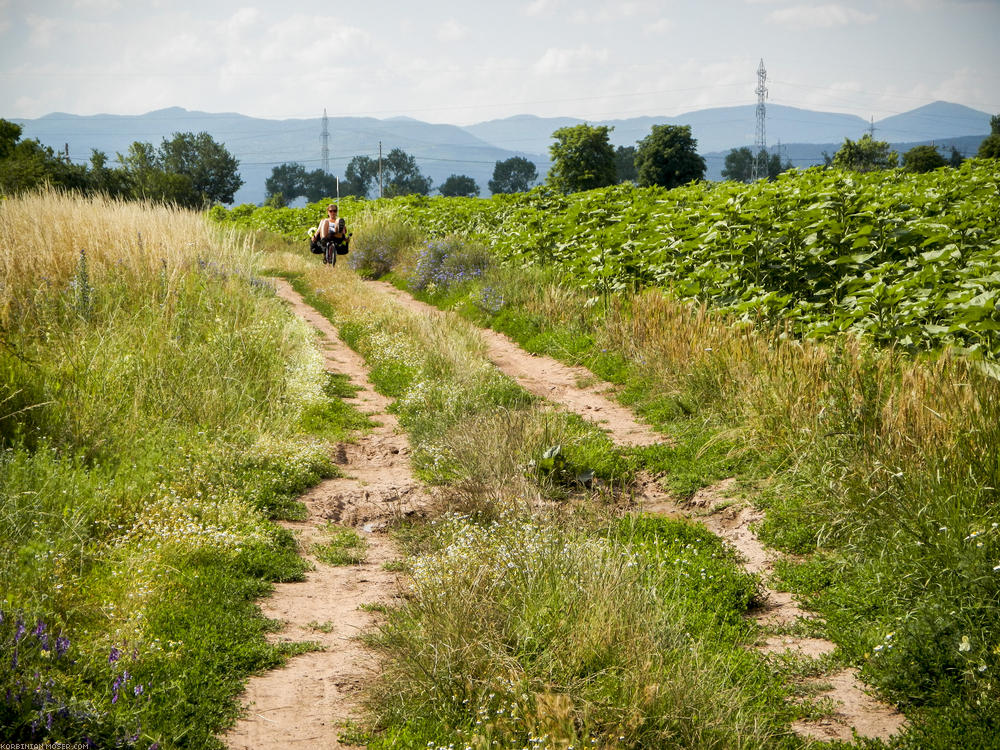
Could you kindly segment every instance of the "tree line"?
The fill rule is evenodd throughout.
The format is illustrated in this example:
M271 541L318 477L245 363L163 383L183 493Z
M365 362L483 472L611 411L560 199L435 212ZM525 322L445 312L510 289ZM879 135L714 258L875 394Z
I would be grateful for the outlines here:
M207 133L174 133L170 139L164 138L158 148L147 142L133 142L124 154L116 154L117 166L109 166L108 154L92 148L90 164L75 164L35 139L22 140L22 126L0 118L0 194L17 194L46 184L87 194L99 193L114 197L170 203L192 208L203 208L218 203L232 203L236 192L244 183L238 172L238 160Z
M21 140L22 127L0 118L0 194L14 194L46 184L87 193L100 193L115 197L152 200L194 208L233 202L235 192L245 183L238 173L238 160L207 133L175 133L156 147L146 142L133 142L124 154L116 154L116 166L109 166L108 155L92 149L90 164L74 164L35 139ZM612 146L609 138L613 127L582 124L555 130L550 148L552 163L544 184L557 191L571 193L629 181L642 186L675 187L704 178L706 167L689 126L653 125L650 134L632 146ZM381 161L362 155L352 157L339 184L339 195L364 197L431 193L432 179L421 173L415 157L396 147ZM949 159L932 145L915 146L900 157L887 143L867 134L856 141L847 140L832 157L824 154L826 165L861 172L900 167L908 171L920 172L961 164L963 157L953 146ZM282 206L301 196L312 202L338 194L338 178L320 169L309 171L298 162L276 165L265 183L268 204ZM725 179L748 182L753 179L754 165L763 166L760 177L772 180L792 165L777 155L744 147L730 150L722 174ZM528 191L538 178L537 165L522 156L496 162L492 178L488 183L491 194ZM471 176L452 174L437 189L444 196L479 196L480 188ZM990 118L991 134L981 143L977 156L1000 159L1000 114Z
M312 203L335 194L367 198L380 196L389 197L412 194L428 195L432 188L432 179L420 172L415 157L396 147L381 161L365 155L354 156L347 164L343 179L339 179L320 169L309 171L299 162L284 163L274 167L271 175L265 182L267 204L283 207L300 196ZM491 193L513 193L527 191L537 178L536 164L523 157L514 157L496 162L492 179L487 183ZM480 195L480 188L472 176L452 174L437 188L441 195L455 197L474 197Z

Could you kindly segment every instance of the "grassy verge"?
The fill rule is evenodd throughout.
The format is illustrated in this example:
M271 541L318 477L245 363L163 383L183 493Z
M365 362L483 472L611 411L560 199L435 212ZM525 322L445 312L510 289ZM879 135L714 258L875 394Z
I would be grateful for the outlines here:
M98 747L221 748L215 735L235 719L242 684L250 673L273 666L302 647L268 644L263 637L270 626L254 605L274 581L297 580L305 570L289 534L269 521L301 514L295 495L336 469L327 457L327 442L359 426L359 418L341 406L335 385L327 384L310 330L287 313L270 288L255 276L257 256L241 236L211 230L196 214L162 208L46 194L0 201L0 448L0 733L5 741L89 742ZM53 244L40 240L65 223L74 225L72 242Z

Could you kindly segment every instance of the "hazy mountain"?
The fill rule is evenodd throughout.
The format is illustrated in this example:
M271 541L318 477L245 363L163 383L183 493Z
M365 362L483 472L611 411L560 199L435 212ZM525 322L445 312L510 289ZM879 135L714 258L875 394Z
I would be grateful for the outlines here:
M399 147L416 158L422 172L430 176L437 187L452 173L474 177L484 196L496 162L517 155L534 161L541 177L546 173L552 133L559 128L584 123L614 126L610 139L616 145L632 145L649 134L653 124L690 125L701 154L706 158L709 179L720 179L726 153L733 148L752 144L755 140L756 106L748 105L695 111L672 117L644 117L598 121L521 115L463 127L427 123L407 117L384 118L329 117L329 143L331 172L342 177L348 161L357 154L377 157L380 140L384 154ZM236 195L236 202L261 203L265 197L264 183L276 164L298 161L311 170L321 167L321 118L269 120L232 113L196 112L174 107L136 116L108 115L80 116L58 112L33 120L15 120L24 126L24 138L35 138L61 152L68 143L70 157L77 162L89 162L92 148L103 151L112 159L136 140L157 144L174 133L207 131L237 157L245 184ZM846 138L859 139L873 124L855 116L768 104L766 111L766 141L798 167L823 162L823 152L833 155ZM970 156L989 130L989 114L956 104L937 102L874 123L876 139L891 141L900 155L914 145L933 142L940 146L954 142L962 153Z
M640 117L621 120L588 121L570 118L545 118L523 115L466 126L466 131L496 146L546 154L552 141L551 134L558 128L585 122L595 126L606 125L615 127L609 138L616 145L632 145L649 134L653 124L690 125L700 152L705 154L755 143L756 104L732 107L704 109L670 117ZM989 114L946 102L936 102L906 113L875 121L875 137L893 142L916 142L970 135L984 135L990 133ZM837 113L821 112L771 104L766 107L765 134L768 145L791 143L838 144L836 151L845 138L858 139L871 127L872 123L856 116Z

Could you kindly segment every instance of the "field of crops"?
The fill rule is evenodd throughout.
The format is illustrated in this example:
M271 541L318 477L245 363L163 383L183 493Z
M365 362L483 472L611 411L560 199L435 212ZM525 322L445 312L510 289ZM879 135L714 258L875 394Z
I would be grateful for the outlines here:
M525 194L497 195L488 200L410 196L367 203L345 201L342 212L349 220L363 211L396 212L433 238L457 233L483 243L508 264L556 267L594 295L650 286L665 287L681 299L694 299L747 320L768 319L807 337L849 330L913 351L955 346L968 353L994 359L1000 355L1000 314L996 307L1000 278L1000 168L995 160L969 160L959 169L942 169L923 175L898 171L858 174L818 169L786 172L774 184L702 183L668 191L623 185L565 196L539 188ZM300 238L322 213L318 205L304 209L215 208L214 218Z

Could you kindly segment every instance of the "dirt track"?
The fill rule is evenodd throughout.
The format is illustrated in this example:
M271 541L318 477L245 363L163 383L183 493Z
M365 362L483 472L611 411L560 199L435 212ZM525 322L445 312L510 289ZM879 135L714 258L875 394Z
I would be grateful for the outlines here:
M284 282L278 281L279 295L289 301L296 313L316 327L322 338L328 370L346 374L362 389L356 402L381 425L356 445L343 446L346 478L325 481L301 498L310 511L308 521L286 525L298 533L305 552L328 520L360 528L370 543L368 558L363 565L335 569L317 562L304 583L282 584L262 605L265 615L288 623L278 637L293 640L318 640L326 650L294 657L286 667L252 679L244 699L249 714L224 738L230 748L297 747L350 747L339 742L340 725L356 712L359 691L374 665L355 635L375 622L374 616L357 608L363 603L389 603L397 593L397 581L381 567L397 554L379 529L391 517L418 511L428 500L410 471L407 442L387 408L389 403L370 386L363 360L339 341L332 325L308 305ZM571 368L549 358L529 355L503 335L486 329L483 333L493 363L529 391L602 426L619 445L650 445L670 439L637 421L630 411L610 399L599 387L578 385L597 381L584 368ZM749 526L762 516L734 494L732 479L701 491L681 507L649 477L634 489L640 508L647 512L696 518L742 553L748 570L768 579L777 555L763 546ZM818 678L831 688L820 695L834 701L834 715L821 720L797 723L792 728L800 734L822 740L851 740L853 727L863 737L888 738L905 723L902 714L868 695L852 669ZM754 615L765 629L811 617L790 596L767 588L765 606ZM831 641L774 634L758 645L761 653L819 656L835 649ZM447 315L382 282L371 285L394 298L405 307L422 315ZM327 623L329 634L309 627L309 623Z

